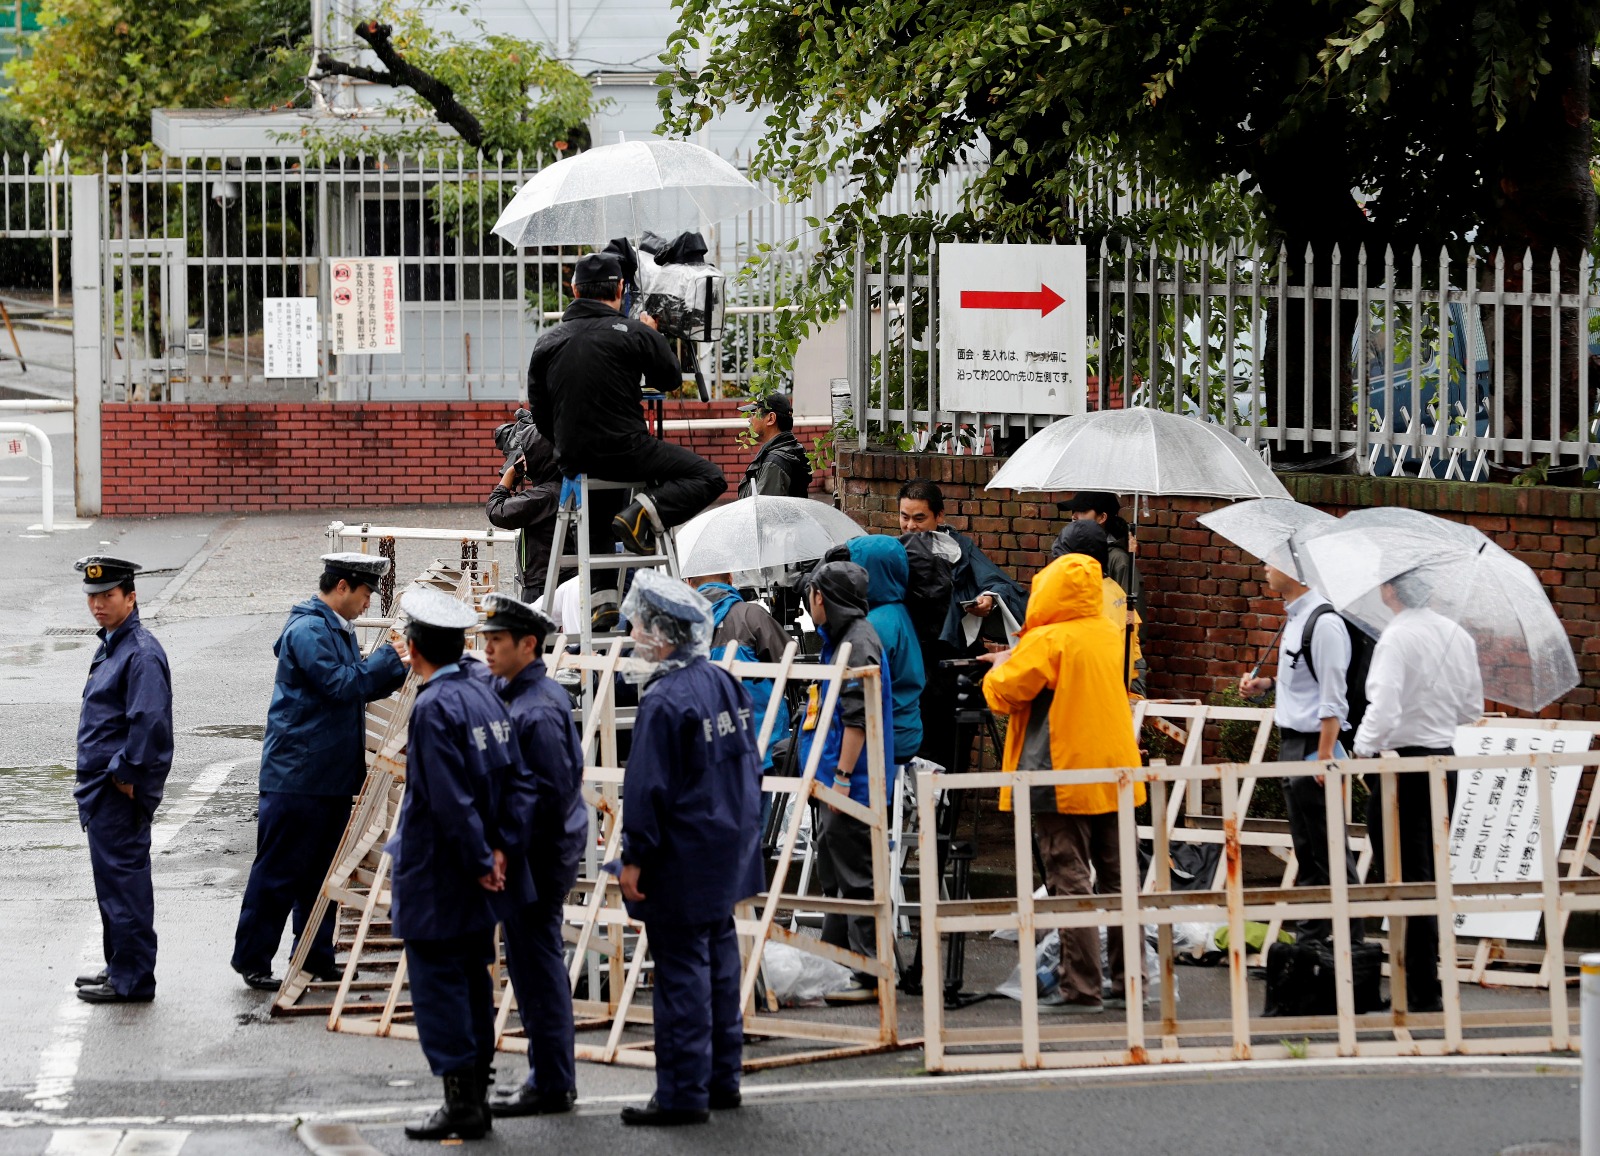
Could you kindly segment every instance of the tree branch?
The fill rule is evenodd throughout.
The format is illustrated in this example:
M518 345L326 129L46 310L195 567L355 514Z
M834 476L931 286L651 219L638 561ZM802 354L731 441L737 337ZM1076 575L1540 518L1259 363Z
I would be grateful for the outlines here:
M457 100L451 86L429 73L407 62L392 43L392 27L373 21L366 21L355 25L355 34L367 44L385 67L387 72L347 63L325 54L318 57L317 68L325 75L345 76L378 84L409 88L434 108L437 119L455 129L463 141L475 149L482 149L483 129L476 117Z

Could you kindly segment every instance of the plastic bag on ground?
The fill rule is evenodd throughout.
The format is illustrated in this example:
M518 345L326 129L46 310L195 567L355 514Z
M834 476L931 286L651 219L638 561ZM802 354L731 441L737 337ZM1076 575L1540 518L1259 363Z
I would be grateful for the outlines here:
M822 1004L824 994L843 987L851 980L852 972L842 965L786 944L768 943L761 954L768 989L783 1007L792 1007Z

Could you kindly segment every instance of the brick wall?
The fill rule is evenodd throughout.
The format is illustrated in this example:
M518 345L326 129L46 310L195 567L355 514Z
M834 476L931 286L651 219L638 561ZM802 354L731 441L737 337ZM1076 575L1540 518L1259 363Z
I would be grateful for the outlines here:
M108 516L142 516L181 513L274 511L300 508L414 505L477 505L486 500L502 460L492 441L495 426L512 418L514 402L371 402L367 403L111 404L102 405L103 513ZM740 443L738 429L669 431L669 438L716 462L729 478L731 497L752 452ZM666 402L665 419L738 418L737 402ZM808 448L821 428L798 431ZM813 487L826 488L827 476L818 476Z
M1227 503L1207 498L1162 498L1142 504L1138 529L1138 562L1145 582L1148 613L1146 652L1151 665L1150 688L1153 697L1205 697L1232 685L1270 642L1281 621L1281 605L1264 587L1258 562L1196 523L1197 516ZM1578 662L1580 685L1542 713L1548 717L1595 718L1600 678L1600 491L1392 479L1280 474L1293 497L1336 514L1372 506L1406 506L1473 525L1536 569L1566 627ZM991 558L1026 582L1047 561L1050 543L1064 520L1054 502L1070 495L1022 495L982 489L1004 459L842 451L838 463L846 510L870 529L898 533L895 493L903 482L921 477L937 482L945 494L947 522L971 536Z

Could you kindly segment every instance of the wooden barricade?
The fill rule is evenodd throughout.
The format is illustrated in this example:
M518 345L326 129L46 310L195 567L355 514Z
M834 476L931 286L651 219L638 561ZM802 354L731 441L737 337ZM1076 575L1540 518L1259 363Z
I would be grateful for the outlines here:
M1563 983L1549 985L1546 1005L1463 1011L1457 967L1442 966L1442 1011L1407 1012L1403 959L1396 957L1391 1010L1355 1013L1350 919L1436 916L1442 961L1457 958L1456 913L1539 911L1544 918L1546 961L1564 960L1565 919L1575 911L1600 911L1600 877L1561 876L1557 840L1542 840L1537 848L1542 880L1451 883L1447 772L1529 767L1540 815L1551 814L1553 768L1600 765L1600 752L1348 760L1320 764L1329 812L1337 813L1348 777L1381 773L1386 836L1397 831L1395 774L1425 772L1432 805L1434 882L1401 883L1398 854L1386 855L1386 879L1351 886L1337 870L1328 886L1312 888L1245 888L1240 866L1243 842L1233 823L1224 828L1224 883L1206 891L1172 891L1166 869L1167 827L1155 825L1156 877L1149 893L1139 887L1134 786L1146 782L1155 814L1164 814L1177 784L1219 783L1225 814L1236 814L1244 782L1303 775L1304 763L1184 765L1084 770L920 775L917 793L924 825L933 821L933 801L939 792L1011 786L1018 883L1015 898L941 901L933 857L922 859L924 989L937 991L942 973L942 935L1016 929L1021 974L1033 975L1036 930L1105 926L1122 937L1127 960L1142 959L1144 926L1200 921L1228 923L1228 1018L1179 1020L1174 992L1171 936L1161 936L1161 1001L1153 1019L1146 1020L1143 976L1132 966L1125 975L1126 1014L1064 1024L1041 1024L1035 984L1022 983L1019 1023L979 1028L950 1028L941 1000L924 1001L926 1065L932 1071L969 1071L1311 1056L1506 1054L1568 1050L1576 1044L1576 1014ZM1032 894L1030 789L1069 782L1115 784L1121 873L1119 893L1035 899ZM1331 919L1337 1011L1333 1015L1265 1018L1251 1013L1243 935L1245 921L1274 919ZM1345 831L1329 825L1329 861L1343 859Z
M867 901L805 896L807 908L873 918L876 930L876 958L868 958L790 931L776 920L777 911L800 900L784 890L801 828L801 807L794 808L779 846L773 888L736 912L743 963L741 993L747 1039L793 1040L799 1047L764 1056L747 1053L747 1069L870 1053L899 1046L896 998L897 971L890 895L887 769L882 758L884 726L877 667L849 668L847 649L833 665L798 664L792 643L779 663L720 662L737 678L773 680L759 748L764 754L777 716L776 706L793 681L819 684L818 730L826 733L844 679L860 677L866 685L869 808L815 781L823 744L815 743L800 777L765 777L762 789L825 805L864 822L871 830L875 898ZM575 991L587 970L590 989L573 1003L579 1032L605 1031L604 1042L577 1044L579 1059L647 1067L654 1065L651 1039L626 1039L627 1028L651 1023L650 1009L637 1002L648 958L647 935L624 910L614 878L598 866L618 858L622 829L621 785L624 773L618 757L618 732L631 723L631 711L616 704L617 677L644 675L649 666L624 656L618 639L604 655L568 655L560 637L548 657L550 676L572 671L595 687L583 734L585 797L593 811L598 850L567 902L565 935L574 949L568 977ZM408 688L377 724L369 714L369 733L383 733L370 757L369 777L313 918L329 903L340 904L339 947L349 952L340 983L323 984L306 975L300 951L274 1005L275 1014L327 1014L330 1031L415 1039L403 951L389 931L388 857L380 850L394 830L404 786L404 723L415 691ZM879 1013L877 1026L848 1025L770 1014L757 1008L755 996L765 944L775 940L879 977ZM508 1052L526 1052L506 969L498 966L497 1047ZM586 967L592 953L601 959L610 990L597 991L599 970ZM473 585L464 578L457 592L469 597Z

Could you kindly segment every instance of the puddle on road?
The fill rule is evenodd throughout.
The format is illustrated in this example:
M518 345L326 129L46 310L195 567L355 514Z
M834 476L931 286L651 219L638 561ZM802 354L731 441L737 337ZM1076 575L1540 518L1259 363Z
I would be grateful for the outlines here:
M264 725L256 724L210 724L189 729L186 733L200 737L214 737L238 739L259 742L264 740Z
M0 822L47 822L76 821L76 806L72 794L75 783L75 770L61 765L18 767L0 767Z
M27 643L0 647L0 666L32 667L42 665L51 654L81 649L92 644L97 645L99 639L92 637L49 638Z

